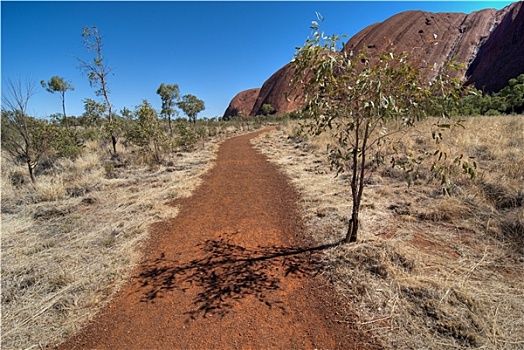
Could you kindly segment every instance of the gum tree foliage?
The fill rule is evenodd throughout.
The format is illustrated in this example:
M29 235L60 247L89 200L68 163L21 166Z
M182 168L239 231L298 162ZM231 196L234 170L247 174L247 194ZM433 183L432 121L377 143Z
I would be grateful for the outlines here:
M63 117L66 122L67 118L65 104L65 92L74 90L74 86L70 83L66 81L61 77L57 76L52 76L48 82L45 82L43 79L41 82L42 87L46 89L47 92L53 93L57 92L60 96L62 103Z
M166 84L162 83L157 90L157 93L160 97L162 102L161 113L163 117L168 119L169 130L172 136L172 116L176 115L177 112L174 108L179 100L180 98L180 92L178 84Z
M416 69L409 65L407 55L388 53L372 57L364 51L357 54L341 51L340 39L337 35L327 36L319 30L319 22L313 21L311 27L313 36L308 38L303 46L298 48L293 61L296 69L293 82L304 87L304 103L303 114L307 118L303 125L304 131L312 135L328 134L333 143L329 146L329 157L332 169L336 169L337 173L349 173L348 180L351 191L352 207L347 233L344 242L356 242L359 223L359 212L368 173L373 165L385 163L385 155L381 151L393 134L401 133L429 116L448 118L448 109L459 97L460 83L447 77L444 69L430 85L422 81ZM447 181L448 167L439 165L438 160L448 156L438 149L433 153L414 156L410 154L392 158L390 163L410 169L421 161L421 157L435 157L432 168L443 183ZM433 137L438 143L442 137L442 130L452 126L448 120L446 123L437 123ZM474 176L473 168L459 157L455 161L462 162L464 169Z
M36 83L28 78L24 83L20 79L16 81L8 79L6 83L6 89L2 91L2 100L1 117L2 121L1 136L1 141L2 149L6 151L15 159L26 163L31 180L34 183L36 179L34 170L40 158L46 153L48 142L46 121L30 117L27 113L28 103L30 99L36 92Z
M106 64L102 52L103 43L101 34L96 26L82 28L82 42L85 46L88 52L94 52L94 57L89 62L78 58L80 64L79 68L87 75L91 87L96 87L95 94L103 98L105 107L107 114L107 123L104 125L106 130L110 136L112 145L112 153L116 155L117 136L116 132L117 127L113 117L112 108L109 98L108 76L109 76L112 70Z
M106 110L106 106L92 99L87 98L83 100L84 104L84 112L80 118L79 124L85 127L99 127L103 125L103 120Z
M182 97L181 101L177 102L177 106L189 117L189 119L193 121L193 124L196 124L196 120L197 114L204 110L205 106L204 101L200 100L195 96L191 94L187 94Z

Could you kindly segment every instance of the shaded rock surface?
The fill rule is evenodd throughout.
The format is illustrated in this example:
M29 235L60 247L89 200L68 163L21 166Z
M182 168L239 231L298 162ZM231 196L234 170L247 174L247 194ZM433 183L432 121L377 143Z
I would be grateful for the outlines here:
M494 92L498 91L507 85L508 80L524 73L524 2L517 2L502 11L499 15L501 20L484 44L480 48L475 58L469 67L466 75L469 77L467 83L473 84L479 89L489 92Z
M420 11L406 11L393 16L383 22L372 24L353 36L345 45L343 50L357 52L364 47L370 55L389 51L398 53L410 52L411 64L420 69L424 77L429 81L438 74L446 61L451 60L464 64L464 69L454 72L454 76L465 80L466 84L473 84L478 88L488 92L496 92L506 85L509 79L524 73L524 2L516 2L498 11L494 9L486 9L469 14L461 13L435 13ZM295 98L303 92L300 87L290 85L294 67L289 63L276 72L264 83L257 96L254 105L247 104L243 107L246 111L252 106L249 115L261 114L262 104L270 104L276 111L277 116L299 109L299 99Z

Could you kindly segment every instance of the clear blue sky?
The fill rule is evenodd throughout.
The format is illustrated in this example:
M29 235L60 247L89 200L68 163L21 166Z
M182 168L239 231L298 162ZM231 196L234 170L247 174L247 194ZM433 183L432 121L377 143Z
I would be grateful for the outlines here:
M82 115L84 98L97 99L85 76L78 68L77 57L87 60L91 57L81 43L82 27L97 26L103 37L103 53L107 64L115 74L109 77L110 100L117 112L126 107L132 110L146 98L158 111L161 102L156 90L161 83L178 84L182 94L193 94L205 101L206 109L198 117L222 116L231 99L240 91L261 86L267 78L292 59L296 47L302 45L310 33L309 26L317 10L326 18L322 29L329 34L354 34L372 23L380 22L401 11L418 9L435 12L470 12L485 8L502 8L512 1L446 1L328 2L320 1L298 2L132 2L41 2L1 1L1 70L2 88L7 79L32 79L39 82L57 74L74 84L75 90L66 94L67 115ZM60 96L50 94L38 85L38 93L29 102L29 113L41 118L61 111Z

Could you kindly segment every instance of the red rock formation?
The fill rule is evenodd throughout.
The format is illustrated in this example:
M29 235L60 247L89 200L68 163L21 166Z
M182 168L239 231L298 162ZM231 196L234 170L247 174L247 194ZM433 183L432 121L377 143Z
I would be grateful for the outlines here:
M291 112L299 108L299 99L296 97L301 95L302 91L299 87L294 87L290 85L294 74L294 70L291 64L287 64L271 76L263 85L256 101L251 111L251 115L261 115L262 113L261 109L264 104L269 104L276 110L275 115L280 115Z
M524 2L517 2L499 11L492 9L481 10L470 14L458 13L434 13L419 11L409 11L398 14L380 23L372 24L355 35L346 43L343 50L357 52L365 46L369 54L388 52L410 52L411 64L420 69L428 80L434 78L445 62L451 59L464 65L464 69L453 74L463 79L469 78L466 82L488 91L496 91L505 85L509 79L524 73ZM299 101L296 97L302 93L301 88L289 86L294 71L291 65L287 64L268 79L263 85L249 114L253 115L260 114L262 105L267 103L272 105L279 115L299 109Z
M251 111L260 92L260 88L255 88L243 91L237 94L231 101L223 116L223 120L228 120L232 117L242 116L246 117L250 115Z
M467 72L468 79L466 84L473 84L479 89L489 92L495 92L503 88L508 82L508 80L524 73L524 2L517 2L500 11L499 15L501 18L500 24L497 25L489 37L479 49L477 54L470 66Z
M348 52L352 50L357 52L364 47L370 55L388 52L400 53L408 51L412 65L419 68L424 76L429 80L433 79L440 69L445 61L452 59L459 63L468 64L474 57L476 47L480 45L482 38L488 36L496 10L490 9L474 12L469 15L461 13L432 13L420 11L409 11L400 13L381 23L370 26L358 33L347 42L343 50ZM459 77L464 78L465 70L456 73Z

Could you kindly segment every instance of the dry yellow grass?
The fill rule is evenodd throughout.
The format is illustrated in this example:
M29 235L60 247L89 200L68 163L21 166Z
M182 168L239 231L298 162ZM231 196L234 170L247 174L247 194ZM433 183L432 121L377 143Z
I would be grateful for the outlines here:
M36 185L31 185L25 166L15 164L2 154L1 193L1 285L2 289L1 322L1 349L35 349L57 344L83 326L103 306L128 278L141 257L140 248L149 237L150 224L177 216L178 209L167 204L175 199L188 197L200 183L200 177L211 168L220 142L225 138L252 131L261 126L260 122L236 120L229 123L202 123L205 132L195 145L195 151L166 154L162 165L153 165L131 145L118 144L118 158L111 159L106 147L95 141L86 142L84 153L74 160L61 159L38 170Z
M469 119L465 130L449 141L449 147L460 148L477 157L480 168L477 184L459 182L457 197L441 197L436 186L406 186L404 173L397 171L377 172L368 186L362 210L363 225L359 244L329 249L324 256L324 273L332 280L335 287L359 313L358 322L390 348L437 349L480 347L494 349L518 349L524 347L524 321L523 242L524 212L522 206L524 175L524 127L522 117ZM37 189L27 183L26 169L2 160L2 264L2 349L44 348L75 332L119 289L140 257L139 247L147 238L150 224L176 215L177 209L164 204L173 199L189 196L202 174L211 166L218 143L200 144L197 151L173 156L166 165L154 167L133 163L133 156L121 148L123 168L108 167L95 143L88 144L84 155L74 161L63 160L41 175ZM263 135L257 141L258 146L285 170L302 194L302 204L310 238L323 243L337 241L344 236L350 206L348 188L342 179L329 172L324 153L327 140L304 140L288 137L297 125L290 123L278 131ZM239 130L248 131L253 128L249 124L224 128L221 135L230 136ZM26 183L17 184L25 176Z
M87 144L86 153L74 161L63 159L38 177L38 182L34 187L29 183L23 167L15 166L3 158L2 167L2 255L1 259L2 291L2 349L42 348L49 344L54 344L81 328L109 299L128 277L133 267L140 259L140 247L149 237L148 229L152 223L176 216L177 209L166 204L171 200L188 196L200 184L200 176L212 167L219 140L200 144L195 152L174 154L168 165L150 166L129 164L124 168L108 167L101 158L97 144ZM133 156L121 148L121 159L128 163ZM25 177L25 182L18 185L16 180Z
M474 348L497 349L522 349L524 345L524 234L524 116L513 117L469 118L464 123L465 129L458 129L446 139L443 146L450 151L475 156L479 167L477 180L473 183L459 178L455 181L455 196L443 197L438 185L427 183L426 178L431 174L419 173L424 181L412 181L401 171L393 169L375 172L367 186L361 211L362 225L358 244L337 246L325 252L323 272L343 298L358 311L358 320L341 320L359 324L388 349L456 349ZM329 140L324 137L304 139L297 137L297 123L292 123L270 134L260 136L253 142L287 173L302 195L303 214L308 228L306 235L319 243L336 242L344 237L351 203L348 186L343 177L336 178L328 169L326 146ZM404 139L406 148L431 146L430 122L416 131L414 137ZM416 185L408 187L408 181Z

